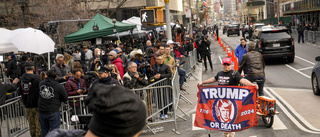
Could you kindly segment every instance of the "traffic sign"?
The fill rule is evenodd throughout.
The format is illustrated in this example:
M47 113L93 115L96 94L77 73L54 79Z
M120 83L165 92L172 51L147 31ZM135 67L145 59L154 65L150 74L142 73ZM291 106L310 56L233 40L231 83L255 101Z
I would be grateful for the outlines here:
M141 23L144 24L151 24L155 23L155 10L153 9L141 9L140 11L140 15Z

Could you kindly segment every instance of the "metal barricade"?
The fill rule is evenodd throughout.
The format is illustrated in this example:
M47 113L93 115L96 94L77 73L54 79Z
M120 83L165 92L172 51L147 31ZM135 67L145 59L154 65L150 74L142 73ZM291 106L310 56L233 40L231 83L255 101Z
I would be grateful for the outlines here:
M314 31L308 31L308 41L306 42L312 43L313 41Z
M9 137L18 136L28 131L29 130L29 126L26 115L26 109L24 105L23 104L21 96L19 96L17 97L8 100L7 99L5 104L0 106L1 124L1 129L0 133L1 137Z
M308 42L308 32L310 31L306 30L304 32L304 41L307 42Z
M142 99L146 106L147 110L146 115L147 113L147 122L146 127L154 134L156 133L150 128L150 124L151 125L170 122L175 122L175 129L173 130L177 131L176 124L176 117L175 108L174 110L175 103L174 99L176 98L175 95L174 90L172 90L172 87L169 79L165 78L164 78L144 88L138 89L133 89L134 92Z
M62 125L61 125L63 129L86 129L85 124L80 124L79 117L79 115L85 115L89 114L88 108L84 103L84 98L88 97L86 96L88 95L79 95L75 96L69 96L68 98L68 102L66 103L62 103L61 108L61 113Z

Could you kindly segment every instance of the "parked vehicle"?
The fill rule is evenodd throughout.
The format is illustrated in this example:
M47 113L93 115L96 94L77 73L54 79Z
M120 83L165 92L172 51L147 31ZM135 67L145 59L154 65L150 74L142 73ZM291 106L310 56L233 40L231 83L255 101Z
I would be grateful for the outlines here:
M320 76L320 56L316 56L318 57L315 57L315 61L317 62L313 68L311 76L311 78L313 93L316 95L320 95L319 83L320 81L319 82L320 78L319 80Z
M223 30L223 34L225 34L229 25L224 25Z
M247 36L246 38L256 43L256 50L260 52L262 54L264 59L279 58L284 58L286 59L288 63L290 63L294 62L295 54L294 40L292 36L288 33L288 29L284 29L271 27L270 28L266 28L258 29L254 30L252 37L250 38Z
M236 35L240 36L240 30L238 25L229 25L227 31L227 35L229 38L229 35Z

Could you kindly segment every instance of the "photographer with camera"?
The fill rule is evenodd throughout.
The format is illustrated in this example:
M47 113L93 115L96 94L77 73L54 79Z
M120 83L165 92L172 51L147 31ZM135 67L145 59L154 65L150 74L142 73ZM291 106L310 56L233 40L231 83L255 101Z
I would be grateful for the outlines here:
M148 77L146 78L150 78L152 74L153 71L150 64L149 63L144 57L144 55L140 49L138 50L136 50L133 54L134 58L133 58L129 61L135 62L137 65L137 71L141 73L142 74L144 74Z
M128 70L124 75L123 77L124 87L126 87L130 89L136 89L141 88L148 85L148 80L145 79L145 74L142 74L137 71L137 64L134 62L129 62L128 65Z
M61 54L57 54L56 59L56 61L57 63L51 66L51 70L55 70L58 77L57 80L59 82L64 82L68 80L68 79L71 75L71 69L68 65L64 64L64 56Z

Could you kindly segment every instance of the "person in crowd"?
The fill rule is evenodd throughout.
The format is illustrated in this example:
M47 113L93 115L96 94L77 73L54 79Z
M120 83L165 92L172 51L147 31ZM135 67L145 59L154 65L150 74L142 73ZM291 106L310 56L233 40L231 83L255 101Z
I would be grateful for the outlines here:
M200 47L202 52L201 55L202 53L202 58L204 62L205 68L206 72L207 70L207 58L210 64L211 70L213 70L211 58L211 52L210 47L211 43L208 39L208 35L207 37L206 35L201 43L201 46Z
M265 79L265 73L264 68L265 70L265 65L263 57L261 53L256 51L255 50L255 45L253 42L249 42L248 46L247 47L248 53L244 54L240 63L239 62L239 67L238 71L240 74L244 67L245 67L247 71L246 74L247 74L246 77L249 81L254 82L257 80L262 80L259 82L257 82L259 87L258 91L259 95L260 96L264 96L263 90Z
M66 52L64 55L64 64L70 66L72 66L72 64L74 60L73 61L73 56L72 56L70 52L70 54Z
M302 41L303 44L304 42L304 32L305 28L303 27L301 23L300 23L297 29L298 33L298 43L300 43L300 37Z
M202 57L201 53L202 53L201 49L203 49L199 46L201 46L201 40L200 35L196 35L195 43L197 46L197 56L198 62L202 62Z
M124 54L122 48L118 47L114 50L117 52L117 56L123 61L123 66L126 70L126 66L128 62L127 56Z
M96 84L101 83L99 84L112 85L120 85L117 79L112 78L110 75L111 70L107 68L102 66L102 67L99 68L97 72L98 72L99 76L98 74L99 79L97 79L93 82L91 87L89 88L88 93L89 94L91 94L93 89Z
M145 51L148 51L152 46L152 42L149 40L146 41Z
M117 68L119 72L121 78L121 80L124 74L124 68L122 64L124 63L122 62L121 58L118 57L116 51L111 51L107 54L109 55L109 59L112 61L111 64L114 64Z
M123 85L122 78L121 80L120 74L117 67L113 64L109 64L105 67L111 70L110 74L112 78L117 79L118 80L120 85Z
M148 85L148 82L146 78L145 80L145 76L137 71L137 64L134 62L129 62L128 65L128 70L124 75L123 79L124 87L126 87L130 89L136 89L141 88Z
M4 71L6 72L6 75L9 79L9 76L12 80L13 79L17 78L17 67L18 67L15 58L14 60L15 56L14 54L9 54L11 55L7 56L8 62L6 63Z
M151 78L151 82L153 81L157 81L164 78L169 78L173 75L172 74L170 67L168 65L164 64L163 56L159 55L156 58L156 64L152 67L153 71L153 77Z
M122 51L122 55L126 55L126 52L124 51L126 51L123 43L119 43L119 46L118 46L121 50Z
M101 84L98 84L94 89L92 94L88 96L85 102L91 112L93 112L93 116L90 122L88 131L78 130L66 130L58 129L51 132L46 137L68 137L68 135L90 137L137 137L141 134L142 130L145 125L146 117L146 109L145 105L138 96L128 89L121 86L109 86Z
M83 46L83 50L85 54L85 62L86 66L89 66L90 60L92 57L93 59L93 53L90 49L89 50L87 46Z
M176 70L176 66L174 65L176 65L175 60L171 55L170 57L170 50L171 52L170 46L166 45L164 51L165 51L163 55L163 60L164 64L168 65L170 68L173 76Z
M79 61L76 61L72 64L71 71L78 69L81 71L81 76L82 78L86 75L83 73L87 71L84 71L84 67L82 65Z
M249 32L249 38L251 38L253 34L253 30L254 31L251 24L249 27L248 34Z
M57 76L56 70L52 69L47 72L47 76L48 76L45 80L40 82L39 86L40 90L39 94L40 94L38 103L39 109L39 113L41 128L41 135L42 137L46 136L47 133L57 128L59 128L61 122L60 119L60 110L61 102L66 102L68 98L68 96L64 87L55 80L59 77Z
M58 75L57 81L59 82L63 82L68 80L68 79L71 74L71 70L69 66L65 64L64 63L64 56L61 54L57 54L56 57L56 64L54 64L51 66L51 70L55 70L57 75Z
M309 31L310 29L310 27L307 22L305 25L305 30Z
M65 85L65 89L69 97L72 96L82 95L87 93L87 87L84 79L81 78L82 73L80 69L74 69L72 72L73 76L70 78L68 80ZM70 103L69 103L72 108L76 110L71 110L73 111L71 112L74 113L74 111L76 111L76 114L73 114L74 115L79 114L77 115L81 114L80 106L80 102L73 103L74 100L79 100L79 98L75 98L73 99L68 99L73 101Z
M155 56L156 56L159 49L159 46L157 45L153 45L152 48L151 52L149 49L150 52L146 53L148 55L146 56L150 58L150 64L152 67L155 63Z
M40 76L41 80L45 80L45 79L47 76L45 71L44 71L40 73Z
M161 45L159 46L158 55L162 56L164 53L164 49L165 45Z
M16 90L18 86L17 85L18 81L19 83L19 79L17 78L15 78L11 84L5 84L1 82L0 83L0 105L6 104L5 103L6 97L6 93L10 93Z
M164 78L168 78L167 79L171 78L172 74L170 67L168 65L164 64L163 56L158 55L156 58L156 64L152 67L154 71L153 76L152 78L151 76L151 81L149 82L155 82L160 80ZM160 100L160 99L156 102L160 105L157 107L162 108L167 105L168 102L172 101L172 96L170 96L171 91L164 90L162 93L158 92L157 91L157 96L163 96L163 100ZM167 115L169 110L173 107L172 106L171 104L170 106L165 108L164 110L160 112L159 118L162 119L166 119L170 117Z
M190 53L193 49L193 46L194 48L192 41L191 43L191 38L187 37L184 38L186 43L185 42L185 47L184 48L187 53L185 54L189 54L189 51Z
M246 52L247 54L247 49L246 40L243 38L239 39L241 40L241 44L239 44L235 50L235 54L238 59L238 62L241 62L242 57Z
M174 42L172 40L168 40L166 44L170 46L171 52L170 51L170 56L175 57L174 48Z
M204 84L209 84L213 83L218 82L218 85L223 85L238 86L239 82L240 83L246 86L255 86L257 90L259 88L258 85L252 83L248 80L242 77L240 73L236 71L232 70L231 63L232 63L230 58L227 57L223 59L222 62L223 71L218 72L216 76L202 82L200 82L196 85L198 86L202 86ZM224 136L230 137L234 137L235 133L236 132L224 132Z
M31 137L41 137L41 130L39 118L38 100L39 98L39 84L41 81L39 75L33 74L34 68L34 63L30 62L25 62L25 67L26 73L21 76L21 79L19 83L19 87L18 94L22 96L22 100L24 105L26 108L26 112L29 125L30 133Z
M21 73L19 75L19 77L23 75L26 71L25 70L25 66L27 61L30 61L30 59L27 55L23 55L21 58L21 62L19 64L20 70L21 71L17 73Z
M219 38L219 28L216 24L215 27L216 33L217 39L218 41Z
M101 67L99 66L103 66L107 64L108 64L108 58L102 54L104 53L101 49L97 48L94 51L94 56L90 59L89 63L90 61L90 67L89 71L95 71L95 69Z
M179 42L181 46L182 45L183 45L184 38L183 40L185 33L183 32L186 32L182 29L184 29L182 24L180 24L179 20L176 20L176 23L174 27L171 29L175 30L171 32L174 32L172 33L173 35L173 39L175 42Z

